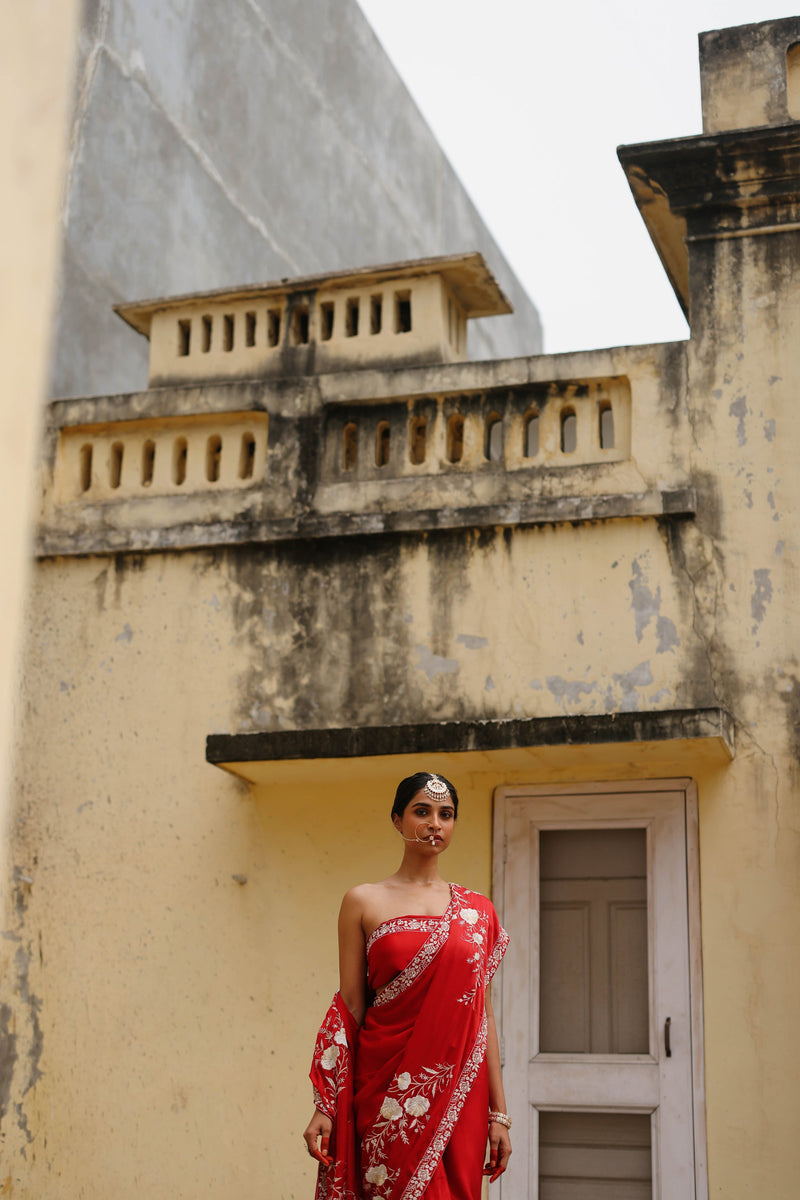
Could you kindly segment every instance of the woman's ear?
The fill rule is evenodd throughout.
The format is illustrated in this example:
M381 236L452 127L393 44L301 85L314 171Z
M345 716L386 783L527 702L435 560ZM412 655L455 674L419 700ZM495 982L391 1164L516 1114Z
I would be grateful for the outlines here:
M392 822L395 829L399 831L402 824L401 817L396 813L392 815Z

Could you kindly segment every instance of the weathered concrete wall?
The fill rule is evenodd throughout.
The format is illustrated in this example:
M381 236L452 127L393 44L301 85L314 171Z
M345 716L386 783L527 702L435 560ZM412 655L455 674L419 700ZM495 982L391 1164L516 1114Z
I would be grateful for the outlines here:
M13 904L12 874L16 859L11 841L17 809L10 781L10 759L15 740L16 688L25 618L24 607L31 547L31 520L36 502L34 470L39 457L40 422L50 348L55 277L60 250L59 215L72 78L72 50L78 15L77 0L44 0L36 4L13 5L4 10L0 46L0 155L3 165L0 205L0 425L0 538L4 559L0 576L0 926L0 1123L15 1121L13 1106L36 1080L35 1067L17 1052L17 1019L25 1020L30 999L16 971L16 953L29 954L29 933L18 942L7 918ZM0 1191L9 1194L8 1161L0 1134Z
M738 718L737 771L716 781L700 803L710 1195L746 1197L762 1189L775 1196L792 1196L800 1170L800 1152L794 1132L798 1115L797 1082L800 1058L793 999L800 985L800 827L798 617L800 479L795 464L800 422L795 400L800 382L800 300L796 284L800 267L800 237L793 231L699 243L692 253L693 336L689 356L694 477L702 480L697 522L684 538L685 568L694 581L695 626L705 645L715 694Z
M114 302L444 253L481 249L516 309L515 318L477 322L469 337L473 357L534 353L542 347L538 316L463 189L354 0L226 0L91 0L85 7L70 166L65 197L65 244L61 301L56 337L52 393L58 397L131 390L146 385L147 344L110 312Z
M172 389L53 406L44 455L40 552L30 609L17 809L10 847L18 885L1 949L11 989L4 1126L8 1194L39 1198L178 1197L308 1193L312 1174L298 1137L310 1106L304 1073L313 1034L335 982L335 896L354 880L388 871L397 856L386 816L396 778L423 764L458 781L465 801L448 874L485 891L490 883L491 791L500 784L694 777L699 794L706 1113L710 1196L793 1198L799 1173L796 998L800 988L800 781L798 777L798 571L800 323L796 125L643 148L636 170L685 224L692 339L688 345L382 373L370 371L258 389L253 384ZM252 790L204 762L206 734L567 717L663 720L674 709L727 709L736 728L736 755L730 763L703 738L478 750L458 753L257 764ZM198 472L190 492L144 495L59 489L58 470L73 480L64 431L111 441L116 416L129 425L208 420L245 411L270 421L263 482L213 495ZM593 405L597 381L626 380L627 441L605 462L544 447L538 464L520 462L521 421L530 406ZM382 482L367 456L346 479L336 466L337 419L358 413L369 447L379 412L404 448ZM403 438L418 404L429 406L431 445L426 463L410 465ZM464 463L446 464L441 429L449 405L461 405L467 418ZM480 438L495 406L511 432L500 460L487 459ZM641 501L678 492L697 497L678 512Z
M145 1188L158 1200L198 1195L258 1197L268 1179L275 1195L290 1197L310 1187L309 1167L296 1140L310 1102L304 1072L316 1024L335 985L335 898L353 879L390 870L398 853L387 815L395 782L415 761L317 766L249 791L204 762L204 734L247 728L284 728L518 714L541 715L706 703L712 689L694 665L700 653L682 571L671 564L669 540L651 519L514 531L458 531L433 535L134 557L53 559L37 567L26 672L28 715L20 757L24 767L14 848L20 876L15 929L24 999L15 1028L19 1061L35 1065L35 1082L9 1123L7 1146L19 1195L132 1197ZM619 759L524 756L511 763L485 755L438 761L463 788L464 811L447 874L486 891L490 887L491 795L500 782L671 772L667 750L647 765L630 749Z

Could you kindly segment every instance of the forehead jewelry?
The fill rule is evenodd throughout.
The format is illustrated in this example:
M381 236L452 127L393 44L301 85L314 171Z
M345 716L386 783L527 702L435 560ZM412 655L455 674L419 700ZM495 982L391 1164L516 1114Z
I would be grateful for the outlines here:
M424 793L432 800L442 803L450 796L449 790L445 782L439 777L434 774L428 781L424 787Z

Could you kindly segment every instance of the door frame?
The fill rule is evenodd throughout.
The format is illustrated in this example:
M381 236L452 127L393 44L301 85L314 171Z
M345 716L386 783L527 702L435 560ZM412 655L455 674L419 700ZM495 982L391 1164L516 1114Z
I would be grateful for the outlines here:
M694 1151L696 1200L708 1200L703 1027L702 946L700 883L698 794L695 781L687 776L668 779L614 780L565 783L499 785L493 793L493 859L492 892L499 917L502 923L505 892L506 836L505 832L507 804L510 797L557 797L573 795L617 795L634 792L684 792L687 891L689 995L691 1036L692 1120ZM498 1004L495 1011L503 1059L503 1005ZM502 963L496 977L496 996L502 996Z

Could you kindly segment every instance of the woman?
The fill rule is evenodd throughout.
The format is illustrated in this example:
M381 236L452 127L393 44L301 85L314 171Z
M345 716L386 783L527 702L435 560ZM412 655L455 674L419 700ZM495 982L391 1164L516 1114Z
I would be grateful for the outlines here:
M340 986L317 1038L311 1072L316 1109L304 1135L309 1153L320 1162L316 1200L479 1200L483 1173L493 1180L505 1171L511 1151L496 1029L487 986L509 942L491 903L481 895L441 879L438 859L451 842L458 805L456 788L440 776L421 771L399 783L392 811L393 825L405 843L400 869L382 882L355 887L344 896L339 919ZM489 1156L484 1168L488 1121Z

